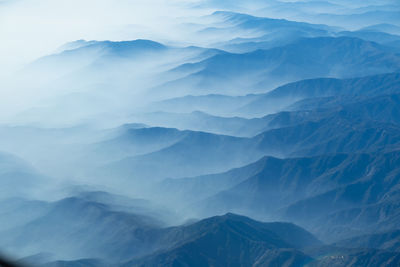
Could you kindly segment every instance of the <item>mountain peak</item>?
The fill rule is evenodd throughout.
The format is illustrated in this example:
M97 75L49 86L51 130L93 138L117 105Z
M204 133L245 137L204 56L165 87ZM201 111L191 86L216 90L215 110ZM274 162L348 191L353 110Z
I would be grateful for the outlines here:
M139 39L127 41L113 41L109 40L99 41L95 40L87 41L82 39L68 43L67 43L59 48L58 51L68 51L77 50L85 48L103 48L110 49L115 51L122 50L124 51L137 49L144 50L160 50L168 48L160 43L151 40L143 39Z

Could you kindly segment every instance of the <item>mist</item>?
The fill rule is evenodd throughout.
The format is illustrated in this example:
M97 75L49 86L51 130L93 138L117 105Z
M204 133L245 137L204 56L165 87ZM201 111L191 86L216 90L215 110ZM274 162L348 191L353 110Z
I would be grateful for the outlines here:
M0 6L0 177L1 253L33 266L62 261L102 266L131 264L135 266L167 266L169 255L181 255L181 248L203 236L207 229L232 229L218 224L232 220L230 213L248 216L231 221L254 225L249 220L291 222L317 240L316 247L330 251L332 244L360 236L396 230L397 172L399 139L400 21L395 14L400 8L396 1L381 1L378 6L374 1L288 1L138 0L98 1L2 0ZM325 256L297 246L283 248L308 257L307 261L319 261ZM371 213L390 210L381 221L373 221ZM280 237L275 227L271 233L258 235ZM255 260L241 264L252 266Z

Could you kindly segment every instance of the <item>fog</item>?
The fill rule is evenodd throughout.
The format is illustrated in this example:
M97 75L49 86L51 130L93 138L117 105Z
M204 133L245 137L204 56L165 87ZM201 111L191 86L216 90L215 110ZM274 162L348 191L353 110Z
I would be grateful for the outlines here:
M319 155L312 141L330 134L329 130L301 141L300 134L316 131L313 127L327 114L336 110L313 110L307 101L312 98L318 104L344 92L342 79L396 72L400 71L399 36L385 32L385 28L395 29L400 25L392 13L398 6L395 1L382 1L378 7L373 1L332 1L328 2L298 1L130 0L71 1L56 0L2 0L0 4L0 176L0 214L8 219L0 223L0 234L4 234L0 249L17 259L43 253L44 262L62 259L96 258L120 263L155 252L169 242L161 235L167 226L184 224L188 220L230 212L235 212L263 220L281 220L286 207L303 197L302 193L291 196L289 191L272 191L274 181L259 185L257 179L276 175L273 164L297 164L289 161L295 156L309 157ZM269 205L251 205L265 201L256 193L258 185L271 197ZM359 28L384 24L380 33L367 34ZM319 144L324 153L331 153L333 145ZM150 235L143 239L134 235L142 232ZM242 196L254 194L255 198L239 200ZM301 131L293 128L305 122ZM289 183L288 188L295 188L297 182Z
M191 3L187 1L165 1L161 0L149 1L134 0L112 1L107 0L97 1L74 1L20 0L16 1L4 1L0 6L1 18L1 32L3 39L1 47L3 63L9 67L3 68L1 72L13 70L41 56L52 53L59 47L68 42L81 39L92 40L131 40L140 38L158 40L172 39L173 34L170 27L175 24L178 18L195 14L202 11L185 8Z

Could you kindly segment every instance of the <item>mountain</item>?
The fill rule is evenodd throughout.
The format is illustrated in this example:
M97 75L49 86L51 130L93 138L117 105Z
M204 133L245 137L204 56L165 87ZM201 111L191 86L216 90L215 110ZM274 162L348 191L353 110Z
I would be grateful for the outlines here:
M390 10L378 10L374 9L366 11L361 13L347 14L319 14L309 19L305 19L311 23L318 23L319 21L323 21L327 24L335 26L343 27L347 27L349 26L357 28L366 27L375 24L380 24L382 23L398 25L398 19L397 15L398 11L398 4Z
M176 264L195 266L214 264L221 266L242 266L249 265L262 266L268 263L285 263L289 266L298 266L313 260L301 251L323 245L312 234L293 224L280 222L266 223L253 220L249 218L233 214L227 214L222 216L216 216L179 226L148 229L143 229L137 221L131 221L130 225L125 225L121 222L112 227L115 236L121 231L127 235L112 240L116 250L109 251L100 245L106 241L97 244L91 239L86 238L82 240L87 246L80 248L86 251L91 247L97 247L104 255L97 254L99 258L59 261L46 261L46 256L37 255L25 258L22 262L30 263L34 266L38 263L42 266L111 266L150 266L161 265L168 266ZM64 206L65 202L76 201L76 199L61 200L65 214L58 214L63 218L77 215L73 206ZM83 222L97 213L101 215L104 211L98 205L89 209L90 213L82 218ZM111 232L105 228L100 240L109 238ZM46 227L40 226L35 221L38 233L44 231ZM50 233L59 237L60 233L54 232L54 227L47 228ZM136 249L147 247L147 252L143 255ZM58 229L71 228L64 221ZM130 243L130 249L124 249L125 254L117 248L125 247ZM94 230L84 233L84 237L91 236ZM106 217L108 222L113 223L113 217ZM123 262L125 257L131 257L131 260ZM30 242L30 234L25 241ZM109 253L116 253L110 258ZM60 244L56 247L65 246L65 244ZM80 225L74 222L75 227ZM78 227L75 231L83 228Z
M46 185L39 190L45 195L44 189L50 188L57 183L57 180L60 176L69 177L75 176L70 171L76 171L84 165L88 165L90 162L83 163L82 156L89 148L89 144L96 143L109 138L115 133L115 129L99 129L85 124L72 127L50 128L43 126L38 126L34 125L24 126L2 125L0 128L0 147L5 151L11 151L27 162L24 163L34 171L36 176L39 175L45 178ZM43 186L40 182L36 181L37 186ZM30 186L25 189L34 188ZM24 195L20 195L17 197L24 197ZM25 170L21 167L21 172Z
M157 151L142 155L127 157L123 159L103 166L93 174L90 175L98 178L103 176L104 182L113 182L108 177L118 177L127 183L135 183L139 180L141 187L163 178L174 177L178 178L183 177L207 174L223 171L249 163L261 156L263 152L258 150L255 143L249 138L243 138L199 132L185 131L184 138L169 146ZM224 157L224 163L218 160ZM250 154L247 154L248 151L254 151Z
M201 7L205 6L206 7L210 7L223 8L229 10L234 8L237 9L242 9L244 3L241 2L236 0L226 0L222 1L212 0L204 0L199 3L200 8ZM250 3L260 3L260 0L251 0Z
M4 255L14 259L15 264L31 266L294 266L369 266L400 266L400 6L397 0L308 0L299 1L275 0L197 0L155 7L164 18L141 17L154 6L148 3L128 5L125 0L113 7L101 5L95 11L106 11L107 16L86 16L92 36L112 36L118 40L79 40L65 44L54 52L40 58L13 74L4 66L2 118L0 125L0 186L0 266ZM19 62L39 47L26 41L24 50L12 45L27 39L17 26L13 38L2 44L11 48L9 57ZM73 26L67 33L60 27L56 35L41 36L43 44L50 45L65 34L87 39L85 21L78 35ZM25 1L7 6L6 22L12 22L24 17ZM62 16L41 17L42 26L28 17L31 29L42 29L44 25L55 27ZM151 36L154 40L122 40L123 36Z
M240 212L258 218L285 219L311 229L322 238L331 240L379 231L387 231L396 227L399 209L397 203L398 168L397 167L400 113L398 109L400 101L399 95L395 94L397 88L395 74L390 74L346 81L345 83L357 85L347 96L345 87L336 87L338 81L333 80L336 88L335 97L314 98L313 101L325 103L314 109L286 112L269 116L273 118L270 123L285 125L268 131L251 139L260 151L285 153L289 158L275 158L267 157L253 164L224 173L188 179L167 180L160 184L161 189L170 190L177 193L172 198L178 204L181 197L190 201L188 209L193 212L208 213ZM196 190L200 192L198 196L191 196ZM311 87L310 94L318 92ZM363 85L368 79L370 87ZM281 89L283 95L289 93ZM203 183L210 186L209 190ZM376 81L377 86L371 81Z
M151 212L145 212L146 215L137 214L116 208L115 203L113 205L91 200L86 197L73 196L57 201L48 203L46 209L35 217L21 225L17 225L2 232L1 247L7 248L7 252L14 256L18 255L23 257L43 252L51 253L59 258L72 259L90 257L111 260L127 259L145 252L150 247L143 237L145 231L160 228L164 223L150 216ZM108 245L115 244L112 249ZM149 233L148 238L152 237Z
M97 57L114 57L112 56L127 57L136 56L146 52L153 52L166 50L167 47L159 43L149 40L144 40L138 39L138 40L114 42L112 41L87 41L81 40L66 44L60 48L61 52L57 54L48 56L41 58L32 64L37 64L41 65L46 64L57 64L60 60L64 62L67 60L73 62L80 62L75 60L76 58L86 54L87 55L92 55L93 51L97 51Z
M397 146L398 125L397 110L398 95L394 94L368 98L358 97L321 98L315 102L324 103L325 109L287 113L283 113L276 116L271 123L277 124L282 123L280 119L284 119L282 128L278 128L267 131L254 138L258 138L259 149L268 148L270 152L279 150L282 153L288 155L313 155L317 154L346 152L388 150ZM334 130L336 126L340 126L340 131Z
M304 109L308 110L323 107L327 107L327 103L320 98L326 97L329 102L330 101L327 97L334 97L346 96L350 99L354 97L359 97L362 95L365 97L371 97L386 94L392 94L399 93L398 87L400 83L400 75L397 73L391 73L387 74L375 75L365 77L346 79L322 78L304 80L287 84L279 87L266 94L259 94L256 99L237 109L238 114L258 116L276 112L283 110L299 110ZM344 99L342 98L340 103L333 103L331 106L343 104ZM320 106L311 106L310 103L321 103Z
M109 207L112 211L125 212L152 218L155 222L167 224L172 224L177 222L178 216L177 214L169 210L167 210L165 206L157 204L152 201L145 199L140 199L129 197L122 195L113 194L102 191L79 191L75 193L76 197L84 201L90 202L101 203Z
M146 107L145 111L150 112L154 112L161 111L165 112L186 113L190 113L196 111L198 111L220 116L229 116L235 110L258 98L258 95L254 94L247 95L243 96L237 96L221 95L211 94L209 95L189 95L181 97L167 99L165 100L152 103L147 106Z
M184 47L177 47L167 46L157 42L149 40L138 39L129 41L82 41L82 40L67 44L61 48L59 53L48 55L37 60L30 65L26 70L33 70L37 69L40 71L52 69L52 74L60 65L63 70L60 75L65 75L69 74L68 78L74 78L70 75L79 75L87 74L91 71L109 70L114 64L123 67L129 67L126 63L134 63L135 61L150 62L154 62L153 57L157 56L159 60L166 60L166 57L172 55L179 56L179 62L196 59L200 60L222 52L216 49L208 49L194 46ZM166 61L171 62L171 57Z
M181 130L202 131L217 134L222 134L234 136L242 136L240 137L253 136L262 132L265 128L266 123L263 118L248 119L239 117L226 117L214 116L203 112L195 111L193 112L184 114L180 113L154 112L153 113L137 114L134 117L134 121L145 123L149 125L156 125L162 127L168 127L177 128Z
M370 267L377 266L395 266L399 264L400 258L400 254L395 252L389 252L384 250L362 249L356 249L352 250L346 249L331 249L329 250L325 250L322 256L318 254L314 256L319 259L310 263L309 266L317 267L330 266L350 266L354 267L359 266L366 266Z
M61 52L41 58L32 63L25 71L28 72L38 73L40 71L45 71L54 75L54 78L60 77L78 70L80 68L86 67L95 64L105 63L104 61L108 59L117 58L124 59L125 57L130 58L142 56L143 53L158 53L167 51L167 47L159 43L148 40L139 40L115 42L109 41L89 41L89 42L81 40L76 42L67 44L61 48ZM48 77L47 80L51 80ZM58 63L63 62L63 64Z
M225 22L229 22L233 23L236 27L243 28L247 28L263 30L269 32L276 30L294 29L299 30L306 30L313 31L319 34L324 33L334 29L326 25L319 25L287 20L283 19L273 19L262 17L258 17L247 14L225 11L216 11L210 16L213 17L219 18Z
M265 167L258 161L246 166L233 169L223 173L206 175L194 177L187 177L178 179L174 178L165 179L156 184L154 190L155 198L160 200L163 203L171 203L178 209L186 208L189 203L196 202L228 189L258 173ZM182 199L186 199L183 203Z
M154 266L158 265L171 266L181 265L192 266L207 266L211 265L222 266L261 266L267 262L272 263L282 263L290 265L302 265L312 260L297 249L309 246L315 246L321 244L312 235L295 225L283 223L260 223L244 217L231 214L225 214L227 215L206 219L188 226L167 229L167 238L181 237L177 243L171 243L169 250L165 250L135 261L130 262L125 266ZM292 243L292 236L296 236L296 243Z
M100 260L94 259L80 259L82 260L70 261L59 261L49 262L42 264L41 265L41 266L48 267L85 267L83 266L90 267L102 267L109 266L108 263Z
M88 148L87 154L98 159L106 162L118 159L123 159L124 157L145 154L157 151L172 145L184 138L187 133L173 128L151 127L146 126L132 127L129 125L125 125L125 126L115 129L113 134L107 138L105 138L99 142L90 144Z
M256 163L260 167L255 174L243 180L238 180L227 189L221 188L220 192L197 202L197 204L188 208L207 213L239 212L258 217L289 220L306 227L325 239L339 238L343 236L355 235L371 231L392 229L397 224L399 208L396 202L396 189L391 186L398 183L396 161L391 161L398 157L398 151L383 155L369 154L347 154L306 158L283 159L265 158ZM241 170L239 169L231 173L232 177Z
M338 117L331 117L315 122L305 122L297 125L275 129L266 132L255 137L258 143L258 148L263 151L267 151L280 155L293 156L298 155L318 155L330 153L336 153L359 152L363 151L368 152L387 150L394 149L398 144L399 126L388 123L383 123L375 124L371 122L354 125L352 121ZM333 135L331 125L335 125L341 128L340 132L334 131Z
M346 8L344 3L336 3L333 1L300 1L296 2L276 1L270 1L269 6L263 8L257 12L266 15L274 16L275 17L280 16L285 17L296 18L301 15L311 15L316 13L318 14L322 12L333 14L337 13L341 11Z
M303 229L293 224L280 222L268 223L256 221L246 217L229 213L222 216L216 216L180 226L163 228L156 228L141 232L136 230L134 235L127 235L123 238L116 239L113 244L118 247L128 241L135 243L147 244L148 249L144 256L139 256L136 251L132 250L124 257L135 257L124 263L119 262L125 258L114 254L115 261L111 262L109 256L106 261L102 259L109 253L102 247L103 255L96 259L87 259L60 261L40 262L40 266L111 266L153 266L162 264L164 266L188 265L193 266L215 265L220 266L272 266L276 265L299 266L307 265L312 266L326 266L326 264L338 266L352 266L361 262L368 266L373 266L374 263L385 264L391 263L396 264L398 260L399 254L382 250L364 249L365 250L325 246L311 234ZM63 206L66 213L61 217L68 217L75 213L73 206ZM120 223L114 226L114 231L127 228ZM147 238L134 239L139 233L146 234ZM33 256L29 259L39 258L44 259L45 257ZM71 201L63 199L63 203ZM85 215L84 220L89 216ZM54 233L51 227L50 232ZM132 225L127 229L132 229ZM35 265L35 261L30 263Z
M47 212L49 205L46 201L34 200L18 197L20 198L13 197L9 198L1 199L0 204L1 204L0 213L3 218L0 224L0 231L6 231L11 229L17 227L21 226L41 216Z
M8 153L0 152L0 175L1 199L5 198L14 197L27 197L37 195L42 191L44 192L46 189L44 184L49 183L49 179L43 175L39 173L36 169L27 162L20 158L14 155Z
M135 40L118 42L106 41L98 42L94 41L62 52L44 57L31 64L19 73L15 88L19 90L25 90L28 83L31 90L23 91L31 99L30 106L16 112L16 120L23 124L27 123L38 125L46 118L46 127L63 127L72 125L89 123L115 127L127 121L127 117L135 110L133 106L139 108L147 103L159 100L159 95L148 95L146 90L172 80L179 79L187 74L176 71L170 71L182 64L200 61L220 53L220 50L190 46L186 47L178 47L166 46L156 42L145 40Z
M327 36L337 29L321 24L311 24L297 21L293 21L282 19L275 19L263 17L258 17L247 14L224 11L217 11L208 17L216 22L211 25L216 25L204 29L199 32L202 34L217 34L228 35L230 31L236 31L235 39L234 38L225 42L216 43L217 47L232 44L243 42L245 40L269 41L276 44L284 42L288 42L297 38L304 37L316 37Z
M264 214L268 216L277 216L276 212L282 207L311 195L320 194L342 185L342 183L346 184L358 179L363 169L353 173L347 170L347 168L351 169L353 165L367 168L368 164L366 160L366 156L359 155L359 162L355 163L353 160L354 155L337 154L339 155L304 158L281 159L266 157L255 163L257 171L247 177L241 181L231 185L230 189L222 190L206 202L213 203L214 209L221 207L224 209L246 210L250 212L253 210L259 211L259 215ZM338 174L346 173L346 181L335 180L342 176ZM237 172L241 172L241 169L237 169L231 172L232 177Z
M308 79L286 84L278 87L267 93L246 95L242 96L214 95L209 95L187 96L169 99L160 102L156 102L146 107L145 112L161 112L188 113L198 111L224 117L234 114L237 116L250 117L252 118L266 115L287 109L300 109L301 100L314 101L318 101L322 103L320 99L314 99L317 98L340 95L357 96L363 95L370 96L377 96L383 94L390 94L399 92L398 88L400 80L399 73L387 73L385 74L375 75L357 78L344 79L326 78ZM298 101L297 107L290 106Z
M385 32L391 34L399 35L400 33L400 27L395 25L382 23L383 24L378 24L369 26L361 29L361 30L372 31L378 31Z
M268 49L276 47L283 46L303 38L322 37L326 37L330 36L338 30L335 28L320 24L311 24L297 21L293 21L282 19L275 19L263 17L257 17L246 14L223 11L216 11L209 17L217 21L216 26L203 29L200 33L206 35L232 36L229 38L225 37L225 42L221 37L213 46L217 47L230 52L237 53L241 53L254 51L258 49ZM235 35L229 34L234 32Z
M391 231L378 233L367 235L359 236L339 241L335 245L340 247L355 248L364 248L381 249L389 251L394 251L399 252L400 234L400 230L393 230Z
M326 94L337 94L337 98L329 98L329 103L323 98L315 98L325 104L326 109L304 110L280 113L268 116L258 121L257 125L265 127L266 131L252 138L242 138L187 131L180 133L177 141L157 151L142 155L130 157L113 163L102 169L97 176L107 177L116 175L134 180L143 177L151 177L156 179L171 177L175 178L201 175L223 171L249 163L265 155L305 157L334 153L373 153L379 151L383 152L393 150L398 147L399 129L398 110L399 98L397 94L389 94L397 90L398 74L389 74L358 79L341 81L332 79L305 81L304 84L314 84L314 86L306 87L301 83L288 85L270 93L273 96L296 94L307 97L307 93L301 92L304 87L309 89L309 96L325 93L322 88L326 88ZM355 84L360 91L354 90L348 95L343 95ZM225 161L223 166L219 164L217 159L223 157ZM373 87L373 80L378 86ZM366 96L360 97L361 91ZM379 97L379 93L385 94ZM151 162L157 162L154 166Z
M351 32L347 31L337 33L337 36L345 36L358 38L369 41L375 42L383 45L390 46L398 49L393 49L394 52L399 52L398 48L399 48L398 44L400 40L400 36L377 31L367 30L361 30L359 31L355 31Z
M396 264L399 260L399 254L374 250L352 250L337 248L324 248L320 242L307 232L293 224L283 223L260 223L241 216L228 214L221 216L213 217L190 225L167 230L167 237L174 236L180 236L184 237L180 242L173 244L170 248L136 260L131 261L123 266L155 266L161 264L167 266L208 266L212 265L219 266L322 266L337 264L334 266L356 266L362 262L369 266L379 263L384 265L390 263ZM301 251L320 251L317 253L313 252L315 259ZM296 243L291 243L296 239Z
M202 70L181 79L163 85L159 90L166 87L174 89L174 94L187 94L193 92L205 94L220 92L218 93L240 94L245 91L249 92L272 89L275 85L279 85L297 80L321 77L335 77L340 78L378 74L398 71L400 67L399 55L390 51L390 49L375 43L355 38L345 37L336 38L326 37L324 38L306 38L288 45L267 50L258 50L253 52L241 54L220 54L193 65Z
M295 104L295 108L310 108L314 107L321 108L324 102L325 108L318 116L318 112L309 112L310 118L316 115L312 120L318 120L325 112L325 115L336 108L336 112L341 112L340 116L349 120L359 120L372 121L384 123L390 123L395 125L399 124L398 109L399 94L389 94L380 96L368 98L347 96L337 99L331 97L319 99L319 101L305 100ZM298 115L297 118L301 120L306 117L301 118ZM390 114L393 116L388 116Z

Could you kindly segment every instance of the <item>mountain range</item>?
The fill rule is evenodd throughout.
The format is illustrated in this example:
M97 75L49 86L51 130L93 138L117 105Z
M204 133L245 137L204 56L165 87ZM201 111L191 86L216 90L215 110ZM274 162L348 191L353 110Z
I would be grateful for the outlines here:
M154 15L148 25L124 24L125 14L115 14L110 4L103 34L75 35L85 39L69 42L20 69L4 83L4 92L13 92L1 103L12 107L0 126L0 256L15 266L91 266L95 267L116 266L286 266L290 267L355 266L400 266L400 37L399 4L394 0L375 1L371 0L281 1L196 0L192 1L173 1L166 11L156 7L151 11L165 15L164 20ZM141 22L142 17L126 8L130 16ZM99 27L98 20L88 14L87 20ZM146 4L136 3L135 8L142 12ZM25 1L19 1L18 7L26 6ZM60 36L69 34L59 29Z

